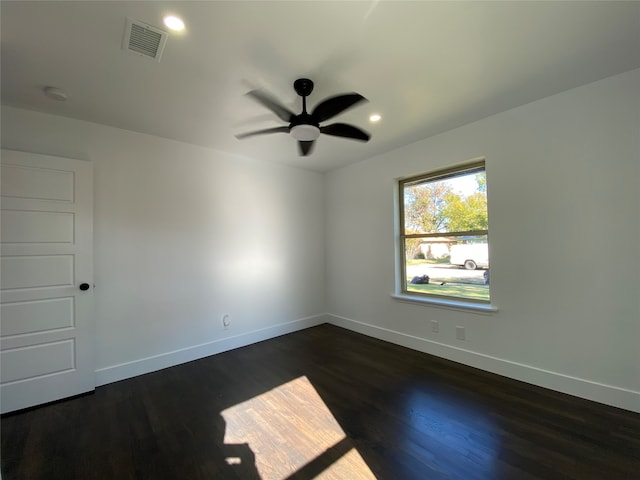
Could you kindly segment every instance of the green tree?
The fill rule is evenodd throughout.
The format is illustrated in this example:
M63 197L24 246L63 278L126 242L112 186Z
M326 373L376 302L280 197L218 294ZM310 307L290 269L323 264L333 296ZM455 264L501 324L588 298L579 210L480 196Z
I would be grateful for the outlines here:
M421 252L421 239L413 238L405 239L405 258L409 260L415 258L417 254Z
M480 192L476 192L471 195L464 197L454 193L447 195L445 206L442 213L446 219L445 223L447 231L461 231L484 230L488 230L487 205L486 193Z
M405 186L404 192L405 234L422 233L435 233L453 231L461 231L484 230L488 229L486 186L486 174L482 172L475 175L475 179L478 185L476 191L470 195L464 196L454 192L450 184L446 181L435 181ZM416 253L419 246L419 241L407 242L408 253Z
M486 174L484 171L475 175L475 179L477 183L477 190L470 195L463 197L454 193L450 193L446 199L446 205L443 210L443 214L446 219L446 226L449 231L461 231L484 230L488 230L487 204L486 187Z
M432 182L408 186L405 190L405 223L406 233L436 233L440 231L445 227L447 219L443 213L447 203L447 197L451 192L451 187L443 182Z
M476 180L478 184L478 191L486 194L486 172L483 171L483 172L476 174Z

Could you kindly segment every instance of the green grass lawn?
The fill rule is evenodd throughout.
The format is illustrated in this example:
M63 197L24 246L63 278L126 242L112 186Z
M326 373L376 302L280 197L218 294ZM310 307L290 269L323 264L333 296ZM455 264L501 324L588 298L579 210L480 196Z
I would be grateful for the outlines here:
M455 297L459 297L478 300L490 301L489 289L489 285L471 284L450 284L440 285L439 283L421 284L411 284L409 278L407 281L407 290L411 292L442 295Z
M411 259L407 260L407 265L415 265L428 264L432 265L441 264L448 264L450 259L446 258L441 258L439 259Z

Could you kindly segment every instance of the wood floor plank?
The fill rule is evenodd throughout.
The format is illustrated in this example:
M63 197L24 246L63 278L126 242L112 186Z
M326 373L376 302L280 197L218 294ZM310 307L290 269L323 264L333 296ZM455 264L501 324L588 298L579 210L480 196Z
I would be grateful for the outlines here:
M100 387L92 394L5 416L1 419L2 473L3 480L72 479L336 479L535 480L640 480L640 415L491 374L329 325L323 325L161 371Z

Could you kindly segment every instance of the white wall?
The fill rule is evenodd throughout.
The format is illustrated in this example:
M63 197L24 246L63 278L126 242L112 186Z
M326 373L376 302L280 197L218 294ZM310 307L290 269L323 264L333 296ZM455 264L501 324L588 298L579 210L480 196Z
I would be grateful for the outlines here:
M326 174L327 309L336 324L515 378L640 412L640 143L640 69L587 85L500 114ZM444 167L482 156L486 157L489 204L492 303L500 310L491 315L398 302L389 295L394 292L394 179ZM455 326L466 326L466 341L455 340ZM431 319L440 320L440 333L431 333Z
M95 173L95 293L97 384L156 369L315 324L324 320L324 234L323 175L314 172L244 159L182 143L95 124L8 107L2 107L2 147L93 161ZM222 329L221 316L230 313L232 324L228 330Z
M96 358L99 384L246 344L329 319L336 324L491 371L640 412L640 194L640 70L597 82L494 116L324 175L235 157L186 144L89 123L7 107L2 107L2 147L89 160L95 164ZM398 302L390 297L394 289L394 179L465 161L486 156L490 215L492 301L500 311L489 315ZM232 328L224 331L219 323L222 313L231 313ZM456 325L466 326L467 341L454 340ZM430 319L440 320L440 334L430 332Z

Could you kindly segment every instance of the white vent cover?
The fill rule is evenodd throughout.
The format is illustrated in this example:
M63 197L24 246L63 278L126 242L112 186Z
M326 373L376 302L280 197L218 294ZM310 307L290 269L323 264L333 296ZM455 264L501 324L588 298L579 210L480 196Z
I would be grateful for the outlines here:
M123 49L137 55L157 60L159 62L169 34L157 28L139 21L127 18L126 23L123 41Z

